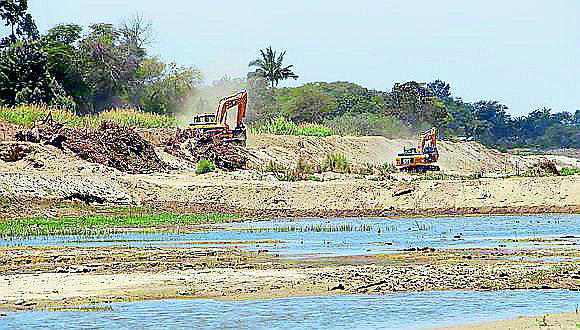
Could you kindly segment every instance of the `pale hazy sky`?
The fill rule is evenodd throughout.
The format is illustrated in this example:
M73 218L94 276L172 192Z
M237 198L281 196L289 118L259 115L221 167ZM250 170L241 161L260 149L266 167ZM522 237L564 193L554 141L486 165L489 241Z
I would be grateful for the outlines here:
M294 0L284 1L264 0L230 1L142 0L138 1L102 0L29 0L31 10L42 32L59 23L75 23L85 25L97 22L117 23L123 18L138 12L149 18L155 26L157 41L149 51L165 60L200 67L209 81L226 74L236 78L246 76L248 62L256 57L259 49L270 45L288 50L287 61L294 65L301 79L283 84L289 86L316 81L349 80L374 89L390 89L394 83L411 80L430 81L439 78L451 83L454 94L470 101L481 99L496 99L508 105L512 114L523 114L542 106L571 111L580 108L580 0L438 0L395 1L391 0Z

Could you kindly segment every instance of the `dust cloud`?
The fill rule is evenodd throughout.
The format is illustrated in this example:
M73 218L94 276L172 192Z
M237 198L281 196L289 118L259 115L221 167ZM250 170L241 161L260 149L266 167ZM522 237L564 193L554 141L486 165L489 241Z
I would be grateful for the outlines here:
M179 124L183 126L191 123L193 119L194 115L210 113L211 114L215 113L220 100L223 98L234 94L241 90L246 88L246 80L239 78L230 78L229 76L225 76L219 80L214 81L210 84L196 88L190 97L184 103L183 110L176 114L178 119ZM227 118L228 125L235 126L236 116L229 115Z

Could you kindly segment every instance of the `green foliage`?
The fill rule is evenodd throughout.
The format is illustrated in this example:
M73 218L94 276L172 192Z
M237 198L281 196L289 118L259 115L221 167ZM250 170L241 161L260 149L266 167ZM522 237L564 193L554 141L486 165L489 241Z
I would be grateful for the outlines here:
M7 25L12 28L12 35L6 40L6 44L14 48L18 40L24 40L18 48L3 52L4 72L0 73L0 86L4 86L4 93L0 95L4 105L31 104L53 105L75 109L80 113L94 113L121 106L136 108L163 114L181 112L188 102L194 90L202 79L200 71L194 68L181 68L174 64L166 64L147 56L146 47L152 40L152 26L140 14L122 22L119 26L103 23L93 24L85 32L81 26L73 24L65 24L57 25L40 38L34 26L32 18L27 12L27 1L21 0L0 3L0 15ZM27 40L33 37L39 41L34 43ZM21 72L28 74L23 76L15 74Z
M473 103L465 103L459 98L453 98L449 84L438 80L427 84L412 82L394 85L390 92L370 90L354 84L345 82L325 83L311 83L300 87L286 88L265 91L259 84L254 85L253 93L255 102L251 105L255 113L249 117L255 122L267 122L280 114L295 123L310 122L320 123L341 135L380 135L388 137L414 136L417 131L435 126L440 129L441 134L451 139L455 136L462 136L472 138L492 147L501 147L503 151L509 148L530 146L541 148L552 146L557 147L580 148L580 110L574 114L567 112L551 113L549 109L536 110L524 117L512 118L507 112L507 107L496 101L480 101Z
M47 55L41 48L37 42L17 42L6 48L0 49L0 103L4 105L11 106L23 104L47 104L66 103L66 96L60 85L56 81L49 73Z
M196 175L197 173L198 175L207 173L215 171L216 167L210 160L205 159L201 159L198 164L196 171Z
M9 1L0 1L0 18L5 21L5 26L9 27L11 34L0 41L0 48L9 46L15 43L19 40L37 39L39 34L37 28L31 15L27 13L28 9L28 0L11 0Z
M163 113L179 113L187 103L195 88L202 81L202 75L200 71L194 68L185 68L179 67L175 64L165 64L155 58L151 58L143 61L137 71L137 78L145 83L135 86L131 88L131 94L134 99L134 103L141 104L145 111Z
M314 84L308 84L300 88L286 88L281 90L276 93L276 102L280 105L282 112L293 121L298 122L321 122L326 118L330 117L337 107L337 103L336 98L331 95L322 92L318 86Z
M248 75L247 81L235 83L249 90L249 110L247 120L255 126L255 131L276 134L327 136L334 134L351 135L380 135L388 137L414 136L416 132L435 126L444 137L464 136L503 150L522 147L546 148L551 147L580 148L580 111L555 113L546 108L535 110L526 116L513 118L507 113L508 107L494 100L467 103L452 95L450 84L440 80L427 83L412 81L394 84L391 90L371 90L350 82L311 83L298 87L275 89L281 80L297 78L290 65L284 65L285 52L277 52L270 47L260 51L260 58L249 64L256 69ZM32 16L28 12L28 0L0 1L0 17L9 31L9 35L0 41L0 105L11 106L26 104L46 105L74 110L78 113L96 113L120 107L133 108L161 114L178 114L195 104L194 94L199 95L202 74L195 68L165 63L147 54L147 47L152 41L152 24L138 14L118 25L97 23L84 30L81 26L72 24L57 25L40 37ZM141 119L141 114L122 119L129 122ZM211 100L200 100L197 105L205 109ZM136 125L150 125L148 118ZM170 125L166 121L159 126Z
M49 72L62 86L66 93L74 99L75 104L84 104L90 97L91 91L87 83L85 73L83 70L83 63L78 55L76 45L81 38L82 30L82 26L71 24L63 24L50 29L46 35L41 38L43 49L47 54L48 58Z
M298 127L294 135L309 136L325 137L335 135L334 131L330 128L321 124L303 123L298 125Z
M4 220L0 221L0 237L6 238L11 237L51 236L60 235L74 235L89 236L108 235L117 233L141 231L143 232L154 231L156 227L183 226L211 223L219 223L229 221L235 218L234 216L224 215L182 215L164 214L162 215L126 216L94 216L74 218L45 218L10 220Z
M568 176L573 175L580 174L580 168L562 168L560 171L560 175L563 176Z
M284 117L279 116L271 120L269 123L258 125L251 129L256 133L282 135L311 136L316 136L321 137L330 136L334 134L333 130L323 125L306 123L298 125Z
M95 115L90 115L80 116L83 118L88 118L89 123L94 121L93 126L98 127L98 124L103 121L112 121L122 126L129 126L137 128L158 128L177 127L177 121L175 115L165 114L159 114L148 112L139 111L132 109L113 109L107 111L101 112Z
M342 173L346 174L351 172L351 166L349 161L345 155L339 154L328 154L325 159L321 167L322 171L328 171L338 173Z
M53 118L57 122L62 123L68 126L79 127L98 127L102 121L112 121L122 126L130 126L136 128L150 128L175 127L177 123L175 117L171 115L162 115L137 111L129 109L110 110L93 115L78 115L74 112L62 109L34 106L0 107L0 122L29 126L35 123L44 120L50 112Z
M283 64L286 51L284 51L279 54L270 47L265 50L260 50L261 58L252 61L249 65L251 67L256 67L254 74L259 77L266 79L270 84L272 88L276 87L281 80L285 80L290 78L297 79L298 77L291 69L294 65L285 66Z
M374 135L390 137L394 138L414 135L409 127L407 127L401 124L400 120L389 115L376 114L370 113L366 113L364 114L345 114L326 121L324 123L327 127L332 127L335 132L341 135L348 135L359 136Z

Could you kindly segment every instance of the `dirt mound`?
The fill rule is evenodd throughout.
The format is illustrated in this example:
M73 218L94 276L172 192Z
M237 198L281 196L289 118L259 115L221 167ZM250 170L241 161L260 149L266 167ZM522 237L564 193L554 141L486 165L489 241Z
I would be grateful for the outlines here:
M408 147L416 145L416 140L396 139L389 139L382 137L350 137L346 136L318 137L269 135L262 134L258 135L250 135L248 140L249 168L260 168L265 166L272 160L279 164L287 166L294 166L300 157L312 163L321 163L329 153L344 155L355 165L394 163L398 153L402 151L404 146ZM473 173L508 173L524 171L536 162L524 158L488 148L477 142L461 142L439 141L438 145L440 154L439 166L445 171L464 174Z
M60 149L66 149L70 150L86 161L100 164L115 168L121 171L131 173L149 173L165 169L165 165L158 157L152 145L129 127L123 127L111 122L102 122L97 129L83 129L67 127L59 124L42 125L19 131L16 135L17 141L40 143L54 146Z
M211 161L219 168L225 170L233 170L242 169L246 167L247 157L245 151L240 147L230 143L224 142L211 136L192 129L177 129L175 135L164 141L164 151L174 156L196 164L202 159L206 159Z

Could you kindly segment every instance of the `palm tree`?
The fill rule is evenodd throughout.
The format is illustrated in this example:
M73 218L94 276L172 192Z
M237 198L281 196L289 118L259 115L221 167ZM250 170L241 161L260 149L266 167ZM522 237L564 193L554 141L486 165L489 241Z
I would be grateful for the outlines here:
M265 50L260 50L262 57L249 63L249 67L257 67L255 74L268 80L272 88L276 87L278 85L279 81L291 78L295 79L299 78L291 69L294 65L283 67L283 61L286 51L281 52L277 57L277 51L274 51L271 46Z

